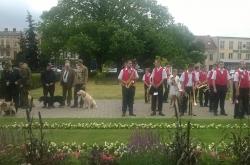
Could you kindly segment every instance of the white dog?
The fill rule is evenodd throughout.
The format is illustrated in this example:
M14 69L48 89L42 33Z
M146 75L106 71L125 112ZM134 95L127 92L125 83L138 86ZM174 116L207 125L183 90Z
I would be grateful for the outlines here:
M91 109L95 108L96 110L97 106L97 105L95 101L88 93L83 90L81 90L77 92L78 97L82 99L83 99L85 107L86 108L90 109L91 107Z

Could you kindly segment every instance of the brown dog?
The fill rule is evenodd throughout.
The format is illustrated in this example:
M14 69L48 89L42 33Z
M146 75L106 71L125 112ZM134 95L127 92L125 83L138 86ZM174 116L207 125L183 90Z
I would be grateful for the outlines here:
M11 115L15 115L16 113L15 109L15 105L14 102L10 101L12 102L1 101L0 104L0 111L1 113L4 112L4 115L8 116Z
M82 90L81 90L77 92L78 97L82 98L84 102L85 108L91 109L90 108L92 109L95 108L96 110L97 106L97 105L94 99L86 92Z

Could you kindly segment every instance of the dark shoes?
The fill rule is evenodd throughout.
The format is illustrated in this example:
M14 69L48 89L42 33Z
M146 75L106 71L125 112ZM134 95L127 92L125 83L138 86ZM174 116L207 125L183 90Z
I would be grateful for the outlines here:
M130 114L128 115L130 116L136 116L136 115L132 113Z
M155 116L156 114L156 112L153 112L152 111L151 116Z
M226 116L228 115L224 112L225 113L221 113L221 115Z
M73 105L73 106L70 107L72 108L77 108L78 106L77 105Z

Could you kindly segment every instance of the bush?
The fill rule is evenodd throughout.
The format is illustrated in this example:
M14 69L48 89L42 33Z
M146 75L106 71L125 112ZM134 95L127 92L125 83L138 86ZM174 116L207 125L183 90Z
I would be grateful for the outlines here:
M41 74L39 73L33 73L32 76L31 89L41 88L40 87L42 86L41 81Z

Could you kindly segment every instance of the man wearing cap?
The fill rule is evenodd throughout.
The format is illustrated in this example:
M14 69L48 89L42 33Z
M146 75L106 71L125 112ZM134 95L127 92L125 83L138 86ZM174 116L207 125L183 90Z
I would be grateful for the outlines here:
M224 62L220 61L222 62L219 62L219 68L218 68L214 71L211 80L212 78L213 84L213 90L215 94L215 99L214 114L216 117L218 114L217 115L218 107L219 102L220 104L221 115L227 116L227 113L226 115L224 107L225 105L225 99L228 87L229 87L229 83L230 77L228 70L224 68Z
M45 104L47 103L45 101L44 104L43 108L46 108L48 106L48 108L54 107L53 106L53 100L52 102L54 95L55 87L56 77L55 73L52 69L52 65L53 64L49 63L48 64L45 71L41 73L41 80L43 87L43 95L46 97L48 97L48 92L50 96L50 97L48 105Z
M6 63L3 73L3 77L5 92L5 101L13 101L15 104L15 108L17 112L19 105L19 82L21 78L21 77L19 73L18 69L13 68L12 65L11 61L10 61Z
M61 73L60 84L61 82L63 96L64 98L67 102L67 106L70 106L72 97L72 88L74 80L75 74L74 70L70 67L70 63L69 61L65 61L65 65Z
M78 99L77 92L80 90L86 90L86 87L88 79L88 69L84 64L83 66L83 61L80 59L79 59L76 65L74 80L74 106L73 104L72 108L77 108L78 106ZM83 105L83 100L81 99L80 103L80 107L84 106Z

